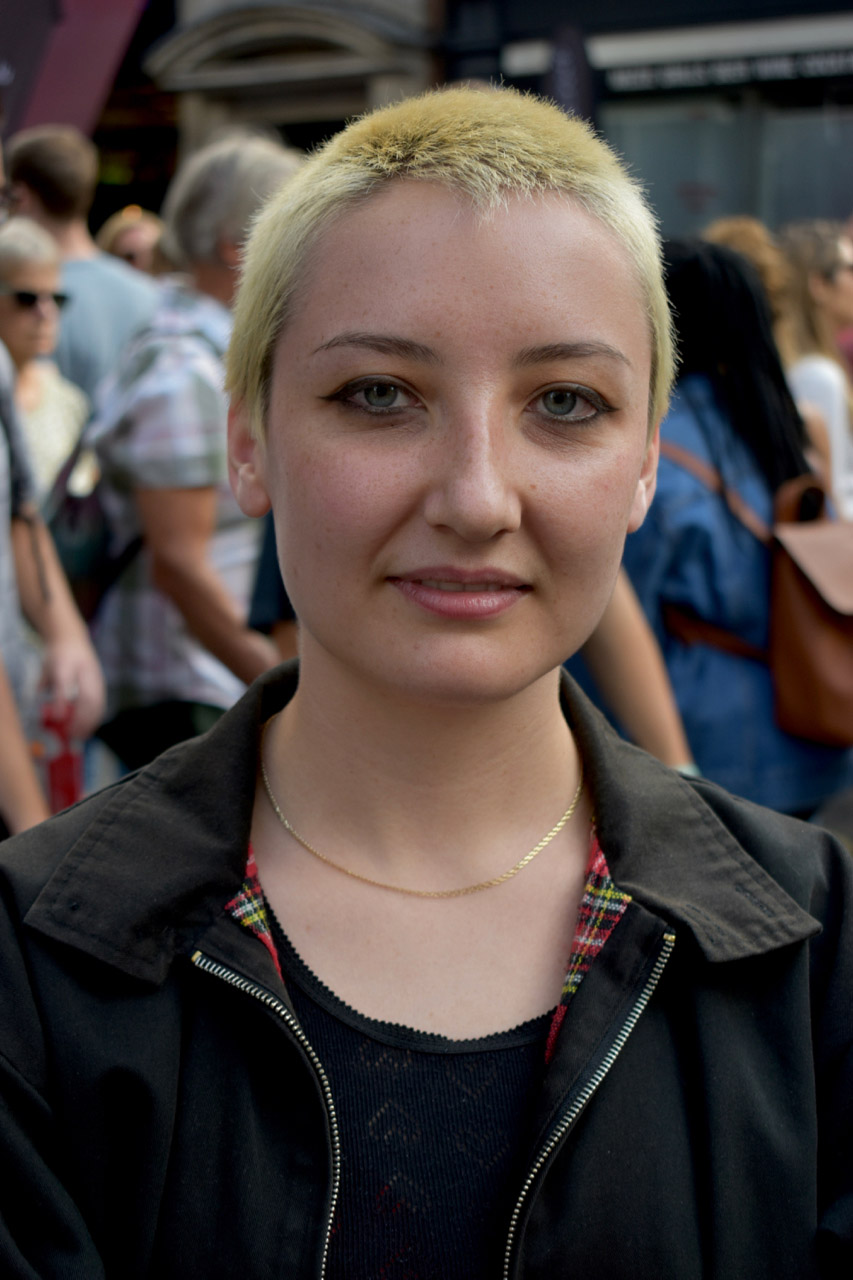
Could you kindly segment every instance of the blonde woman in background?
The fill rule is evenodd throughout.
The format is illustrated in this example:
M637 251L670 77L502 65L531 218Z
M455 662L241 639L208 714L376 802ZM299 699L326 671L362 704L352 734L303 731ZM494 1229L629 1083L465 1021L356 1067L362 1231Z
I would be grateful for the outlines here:
M66 300L60 289L60 259L55 240L35 222L19 216L0 226L0 338L7 348L15 367L15 401L27 441L39 499L44 500L61 466L74 447L89 413L89 401L80 389L62 377L56 365L49 358L57 344L60 311Z
M134 204L126 206L112 215L102 224L95 237L95 243L105 252L148 274L158 275L170 269L170 264L165 257L161 245L165 224L157 215Z
M795 360L792 332L792 269L775 236L761 221L747 215L735 215L717 219L704 230L703 238L713 243L725 245L739 253L755 268L765 292L770 310L774 337L783 367L789 371ZM792 391L808 437L807 455L814 470L823 477L827 487L832 488L831 446L826 421L818 407L800 398L792 386Z
M822 220L794 222L780 231L780 242L791 268L790 308L786 321L786 341L790 342L787 376L796 400L817 407L825 421L830 443L831 487L840 516L853 520L853 389L836 340L839 333L853 325L853 243L840 223Z

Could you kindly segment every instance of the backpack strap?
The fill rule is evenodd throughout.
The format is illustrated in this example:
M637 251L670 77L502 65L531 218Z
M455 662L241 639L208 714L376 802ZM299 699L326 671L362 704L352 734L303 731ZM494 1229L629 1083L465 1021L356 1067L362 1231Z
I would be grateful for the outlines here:
M694 613L668 602L662 606L662 619L666 631L685 645L704 644L740 657L767 663L770 659L767 651L749 643L733 632L702 619ZM661 454L690 473L712 492L721 496L734 517L764 545L770 546L773 539L773 532L738 494L726 486L719 471L682 446L662 439L660 446Z
M765 663L769 663L769 655L768 651L746 641L733 632L702 619L692 612L671 603L662 604L662 619L666 632L685 645L689 646L699 643L741 657Z
M768 547L772 542L773 536L772 530L737 492L727 487L719 471L705 462L683 446L661 439L660 448L661 454L690 473L710 490L723 498L732 515L760 541Z

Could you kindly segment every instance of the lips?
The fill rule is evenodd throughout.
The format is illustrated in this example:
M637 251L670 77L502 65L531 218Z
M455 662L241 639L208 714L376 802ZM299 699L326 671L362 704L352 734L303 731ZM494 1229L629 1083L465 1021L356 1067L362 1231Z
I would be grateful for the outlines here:
M450 580L418 579L425 586L444 591L467 592L488 592L515 588L508 588L502 583L489 581L469 582L463 582Z
M472 620L489 618L504 613L518 604L531 589L530 585L514 575L490 567L473 571L443 566L435 568L431 567L387 579L406 599L428 612L452 619Z

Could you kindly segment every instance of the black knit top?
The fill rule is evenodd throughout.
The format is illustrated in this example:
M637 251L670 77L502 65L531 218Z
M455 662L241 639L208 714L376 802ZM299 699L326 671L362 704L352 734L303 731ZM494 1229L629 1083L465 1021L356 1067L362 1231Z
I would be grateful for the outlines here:
M342 1152L341 1188L329 1246L328 1280L492 1280L499 1275L512 1207L520 1189L523 1165L530 1144L529 1117L545 1067L545 1045L552 1014L547 1014L508 1031L474 1040L457 1041L364 1017L337 998L302 961L274 918L271 930L295 1012L328 1075L340 1127Z

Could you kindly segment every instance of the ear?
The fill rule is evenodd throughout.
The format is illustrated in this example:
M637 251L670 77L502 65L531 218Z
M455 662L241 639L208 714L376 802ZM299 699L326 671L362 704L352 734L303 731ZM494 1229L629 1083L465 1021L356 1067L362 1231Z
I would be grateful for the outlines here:
M627 531L632 533L642 525L655 493L660 440L660 423L658 423L648 441L642 467L631 508Z
M247 516L260 517L266 514L271 505L266 479L267 461L264 442L256 437L251 430L248 410L241 399L233 399L228 414L228 460L229 478L233 492L241 509Z

